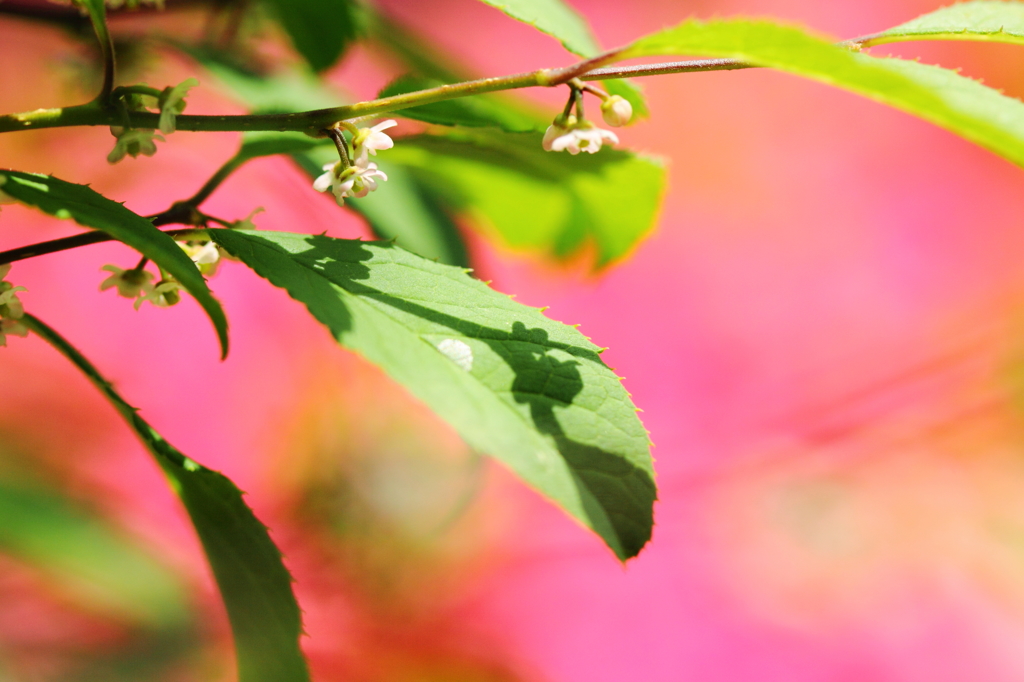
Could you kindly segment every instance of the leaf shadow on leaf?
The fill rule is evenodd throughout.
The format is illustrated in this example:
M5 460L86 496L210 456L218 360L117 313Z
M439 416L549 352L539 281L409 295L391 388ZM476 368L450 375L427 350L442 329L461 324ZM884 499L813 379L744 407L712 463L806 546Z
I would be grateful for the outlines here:
M560 360L550 352L551 347L569 350L562 344L552 344L545 330L539 328L527 329L522 322L514 322L511 341L504 344L490 344L495 351L506 358L516 375L512 388L515 401L529 406L532 420L539 432L552 436L560 453L568 463L588 516L594 523L606 516L622 545L622 553L628 557L636 555L649 538L653 520L651 507L637 501L644 499L653 499L656 493L654 481L649 474L625 459L594 446L574 441L566 435L554 411L558 405L569 406L584 387L576 359ZM583 351L597 358L595 352Z
M362 263L375 255L361 244L350 250L351 260L337 260L337 239L315 235L304 238L300 264L276 243L248 234L247 241L259 243L275 253L281 272L303 270L302 284L313 298L291 294L297 299L324 303L310 306L310 310L337 338L350 329L353 317L333 287L339 287L362 298L371 300L448 328L463 336L485 342L515 373L511 391L514 402L528 406L535 430L550 437L571 473L588 524L610 543L621 560L636 555L650 538L654 516L649 502L657 497L652 475L623 456L571 438L562 426L555 408L569 408L585 386L578 366L583 362L603 364L598 354L591 349L553 341L543 328L529 328L521 321L513 322L511 331L484 326L430 308L408 299L388 294L360 282L370 278L369 268ZM399 249L392 244L376 242L374 247ZM267 278L276 284L274 275Z

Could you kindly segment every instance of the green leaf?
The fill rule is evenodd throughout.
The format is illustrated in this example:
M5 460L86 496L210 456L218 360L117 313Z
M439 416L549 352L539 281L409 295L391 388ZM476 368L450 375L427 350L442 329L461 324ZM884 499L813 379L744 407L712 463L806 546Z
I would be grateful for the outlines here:
M544 131L548 124L536 118L524 115L499 99L485 95L479 95L449 100L395 111L394 114L435 124L450 126L495 127L510 132ZM443 85L443 81L409 75L405 75L393 81L377 94L377 98L381 98L418 91Z
M651 159L620 150L602 149L599 153L574 156L544 152L539 134L471 134L455 130L446 136L409 136L387 154L390 163L400 163L415 170L419 177L449 204L468 212L496 231L507 244L515 248L545 251L559 257L571 256L586 244L594 245L597 266L604 266L626 256L653 228L665 182L663 166Z
M350 43L357 39L357 23L352 0L265 0L275 11L276 16L289 35L295 48L316 71L323 71L335 63Z
M904 24L872 36L861 44L867 46L902 41L925 40L967 40L1000 42L1024 44L1024 2L1010 2L994 0L976 0L948 6L924 15Z
M578 55L589 56L599 53L600 49L590 28L584 18L561 0L481 0L487 4L498 9L513 18L533 26L539 30L559 40L566 49Z
M112 387L91 363L54 330L33 316L26 314L22 319L29 329L45 340L83 372L114 406L159 464L186 508L202 544L224 601L234 636L240 682L308 682L309 674L298 641L301 631L301 615L291 587L292 579L266 529L244 502L241 491L226 477L195 462L169 444Z
M188 291L194 296L213 322L221 345L222 357L226 357L228 350L227 321L221 305L213 296L197 267L171 237L160 231L148 220L131 211L119 203L104 197L87 186L70 183L51 176L14 171L0 170L0 190L21 202L37 208L60 219L72 219L80 225L102 231L136 250L170 274Z
M9 480L5 478L0 484L0 551L34 567L61 585L63 591L88 607L150 627L169 627L186 622L188 613L182 586L171 570L124 537L96 515L72 503L57 490L39 482Z
M795 28L759 21L687 21L677 27L640 39L620 55L622 59L654 55L683 54L732 58L756 65L779 69L851 91L918 116L993 151L1016 164L1024 166L1024 104L952 71L905 60L876 58L839 47Z
M210 230L211 238L258 273L308 307L313 316L326 325L341 345L357 352L376 364L454 427L472 448L498 458L531 485L599 535L622 561L637 554L650 537L655 489L647 435L619 378L600 360L599 349L573 328L547 319L539 310L520 305L469 276L465 270L428 261L390 244L283 233Z

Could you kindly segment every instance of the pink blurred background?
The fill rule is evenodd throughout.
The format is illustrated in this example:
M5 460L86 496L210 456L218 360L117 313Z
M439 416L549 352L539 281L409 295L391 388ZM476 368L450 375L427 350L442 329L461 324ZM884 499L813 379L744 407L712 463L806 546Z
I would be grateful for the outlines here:
M620 134L625 146L668 159L670 184L658 230L629 260L594 278L583 263L562 267L472 236L480 277L610 347L604 357L626 380L654 442L660 492L653 542L625 568L593 537L493 463L478 463L450 430L372 367L336 346L300 305L230 263L210 284L230 315L233 348L228 362L218 363L214 335L194 301L163 311L96 292L103 263L134 264L126 248L104 244L15 264L10 280L28 287L25 306L74 341L173 444L238 482L287 555L310 636L303 641L318 680L612 682L1024 680L1024 422L1019 381L1024 357L1023 171L931 125L855 96L782 74L758 70L645 79L652 118ZM73 494L91 502L186 575L215 648L210 669L228 677L227 626L186 518L151 462L99 396L41 341L14 339L0 354L0 430L60 474ZM100 128L19 133L0 137L0 165L86 182L144 215L190 194L234 151L235 135L175 133L154 158L105 164L112 137ZM575 0L609 48L691 16L772 16L844 39L892 26L940 5L926 0L722 0L614 2ZM489 76L569 63L559 44L473 0L389 1L383 6ZM266 158L241 169L205 206L230 220L263 206L259 227L353 237L368 234L283 160ZM4 17L0 21L0 111L75 103L71 45L52 30ZM0 644L26 670L44 671L67 641L90 633L89 615L76 630L72 604L12 570L0 573ZM954 67L1018 97L1024 93L1021 47L921 43L873 49ZM371 97L398 67L376 52L356 51L329 74L359 99ZM12 205L0 212L0 250L72 233L74 227ZM190 113L241 111L228 97L200 87L190 100ZM189 73L189 63L173 59L144 73L150 84L176 83ZM539 93L554 114L562 94ZM117 647L116 633L89 646Z

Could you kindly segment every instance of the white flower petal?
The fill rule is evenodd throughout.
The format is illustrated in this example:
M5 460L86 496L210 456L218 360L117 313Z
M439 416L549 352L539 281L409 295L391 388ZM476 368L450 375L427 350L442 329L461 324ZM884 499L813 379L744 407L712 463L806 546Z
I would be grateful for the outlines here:
M329 170L318 177L313 181L313 188L319 192L323 192L330 188L334 180L333 170ZM332 164L325 168L332 168L334 164Z

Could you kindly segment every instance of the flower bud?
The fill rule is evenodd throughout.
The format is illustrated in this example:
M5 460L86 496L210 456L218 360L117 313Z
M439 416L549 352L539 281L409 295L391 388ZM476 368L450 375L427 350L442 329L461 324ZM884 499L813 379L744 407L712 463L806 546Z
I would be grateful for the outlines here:
M605 122L609 125L615 127L623 126L629 123L632 117L633 113L631 104L619 95L612 95L601 104L602 115Z

